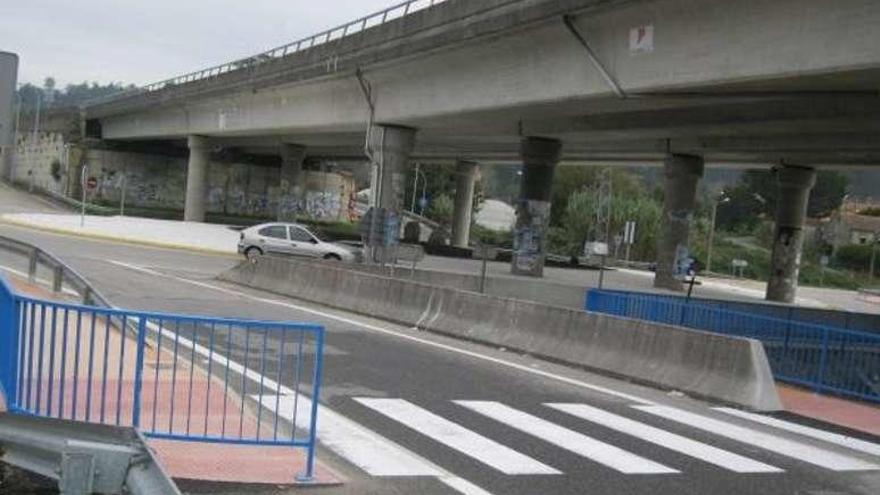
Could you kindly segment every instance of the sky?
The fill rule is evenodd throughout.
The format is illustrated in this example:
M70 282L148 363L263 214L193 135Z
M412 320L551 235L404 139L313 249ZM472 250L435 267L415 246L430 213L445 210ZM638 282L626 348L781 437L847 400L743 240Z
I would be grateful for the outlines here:
M141 85L252 55L322 31L396 4L400 0L0 0L0 51L16 52L20 57L19 82L41 85L47 76L55 77L58 87L85 81L102 83L117 82Z

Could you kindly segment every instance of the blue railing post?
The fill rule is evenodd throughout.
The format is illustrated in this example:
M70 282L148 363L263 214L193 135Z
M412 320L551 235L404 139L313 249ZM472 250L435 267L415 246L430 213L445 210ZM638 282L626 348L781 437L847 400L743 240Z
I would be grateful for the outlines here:
M138 319L138 327L136 356L135 375L133 398L132 425L136 428L140 428L143 387L143 378L144 358L146 343L146 321L147 319L145 315L140 315ZM124 326L121 330L121 339L125 340L125 330Z
M818 373L817 380L815 386L815 391L819 392L823 391L827 365L828 364L829 338L830 329L825 326L822 330L821 352Z
M15 296L4 276L0 273L0 358L2 362L0 366L0 387L5 396L7 409L13 410L18 407L18 392L17 388L19 367L18 356L19 329L19 313Z
M314 481L315 460L317 444L317 420L322 378L324 338L324 330L322 329L315 333L316 341L316 350L313 380L313 392L311 408L310 427L307 458L306 472L297 478L302 481Z

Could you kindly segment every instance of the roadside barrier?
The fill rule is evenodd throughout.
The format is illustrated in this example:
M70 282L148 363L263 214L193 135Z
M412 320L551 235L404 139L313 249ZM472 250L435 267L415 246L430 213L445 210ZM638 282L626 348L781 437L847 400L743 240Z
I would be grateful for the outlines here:
M341 265L271 257L259 257L254 263L245 262L220 275L220 279L391 321L405 325L491 345L671 389L679 390L760 411L780 410L781 404L763 348L756 340L721 335L641 321L516 299L499 297L355 271Z
M720 334L752 338L763 343L775 378L781 381L808 387L817 392L831 393L880 403L880 333L842 329L829 325L809 323L795 319L781 318L764 314L725 309L712 302L673 296L621 291L603 291L591 289L587 291L585 310L594 312L709 331ZM773 312L781 308L773 306Z

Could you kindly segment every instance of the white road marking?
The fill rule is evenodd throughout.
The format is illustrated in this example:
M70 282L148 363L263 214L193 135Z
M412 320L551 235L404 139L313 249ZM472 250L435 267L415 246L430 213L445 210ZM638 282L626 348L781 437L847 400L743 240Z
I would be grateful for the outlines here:
M460 491L463 495L492 495L487 492L370 430L324 406L319 405L318 436L321 443L373 476L433 476L445 484ZM296 395L295 391L232 360L188 339L178 336L178 345L194 350L196 354L215 362L234 373L245 376L255 383L262 383L264 388L289 399ZM154 332L161 331L163 336L174 338L176 334L148 321L147 326ZM300 406L305 412L310 409L312 402L307 396L299 394Z
M808 444L791 440L783 437L748 428L675 408L662 406L631 406L636 409L642 411L743 443L751 444L772 452L835 471L878 470L880 466Z
M733 453L621 416L583 404L546 403L546 406L580 418L635 437L640 439L721 467L739 473L761 473L782 472L782 469L756 461L746 457Z
M845 447L877 456L880 456L880 445L845 435L830 432L786 421L771 417L730 408L718 407L715 410L774 427L782 429Z
M516 451L402 399L362 398L353 398L357 402L394 420L430 438L508 475L534 475L561 474L559 471Z
M292 309L348 324L372 331L470 357L532 374L581 388L598 392L636 403L654 406L656 402L633 395L545 371L540 370L516 363L421 338L396 331L318 310L282 301L259 297L245 293L206 283L160 273L153 270L136 265L113 260L107 260L113 264L155 276L172 280L263 303Z
M628 452L615 446L608 444L497 402L483 401L453 401L462 406L574 453L582 456L626 474L669 474L680 472L674 469Z

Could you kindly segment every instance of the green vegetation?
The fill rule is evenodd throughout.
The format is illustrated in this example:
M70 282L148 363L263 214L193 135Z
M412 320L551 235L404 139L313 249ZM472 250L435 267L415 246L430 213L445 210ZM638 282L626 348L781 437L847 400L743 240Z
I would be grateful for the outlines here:
M128 89L135 89L133 85L126 86L119 83L111 83L104 85L94 82L90 83L70 84L63 89L57 89L55 79L51 77L47 77L42 88L29 83L23 84L18 90L18 94L21 99L22 112L29 113L35 110L39 98L42 107L74 107L88 100L110 95Z

